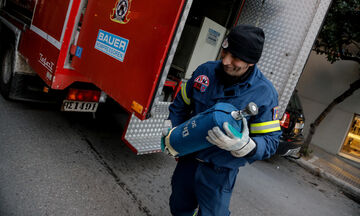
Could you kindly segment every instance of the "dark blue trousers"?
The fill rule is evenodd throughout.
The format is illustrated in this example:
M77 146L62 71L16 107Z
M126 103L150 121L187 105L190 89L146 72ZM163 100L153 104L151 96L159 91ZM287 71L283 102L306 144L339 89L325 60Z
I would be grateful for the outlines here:
M181 157L178 162L173 175L171 183L172 187L172 193L170 197L170 205L171 213L175 216L193 216L195 208L199 207L198 215L205 216L230 216L229 205L232 192L238 171L238 169L232 169L217 167L211 164L200 162L193 157Z

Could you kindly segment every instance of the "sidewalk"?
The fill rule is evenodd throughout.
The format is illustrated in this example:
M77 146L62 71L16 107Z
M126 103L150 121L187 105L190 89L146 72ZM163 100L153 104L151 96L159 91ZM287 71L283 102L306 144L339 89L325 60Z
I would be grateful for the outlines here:
M318 147L311 145L310 147L313 151L309 157L303 157L299 159L291 159L302 167L308 170L312 173L321 177L328 180L341 188L345 194L356 202L360 203L360 164L353 162L339 156L330 154Z

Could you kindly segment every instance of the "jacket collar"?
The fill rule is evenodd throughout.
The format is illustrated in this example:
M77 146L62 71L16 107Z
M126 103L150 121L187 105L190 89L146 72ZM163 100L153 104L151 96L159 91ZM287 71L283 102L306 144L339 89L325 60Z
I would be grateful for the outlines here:
M252 67L254 68L252 73L249 77L245 82L246 83L250 85L250 86L253 85L256 80L256 76L257 78L258 76L260 72L260 71L257 66L256 64Z
M238 83L233 84L232 86L240 86L247 85L247 84L251 86L252 85L253 85L256 79L256 78L260 72L256 64L252 67L253 69L253 70L249 76L245 81L241 81ZM221 61L219 59L218 63L215 68L215 72L218 73L224 73Z

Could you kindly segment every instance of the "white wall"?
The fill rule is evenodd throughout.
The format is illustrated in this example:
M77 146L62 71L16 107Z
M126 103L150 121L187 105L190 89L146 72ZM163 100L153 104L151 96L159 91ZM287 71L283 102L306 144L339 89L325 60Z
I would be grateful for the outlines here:
M360 77L359 64L351 61L341 61L331 64L327 61L326 57L312 52L297 86L298 91L303 107L306 121L305 124L305 136L308 134L309 126L322 111L338 96L348 89L351 83ZM354 113L360 114L360 90L357 90L355 93L333 109L325 119L320 124L312 140L312 144L316 145L333 154L337 154L341 147L353 117Z

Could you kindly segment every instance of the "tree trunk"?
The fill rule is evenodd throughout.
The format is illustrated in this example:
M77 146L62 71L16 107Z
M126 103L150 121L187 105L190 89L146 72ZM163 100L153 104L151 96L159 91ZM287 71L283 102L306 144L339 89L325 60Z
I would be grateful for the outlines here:
M333 100L325 109L315 120L310 126L309 132L303 145L300 152L303 155L307 156L309 152L308 149L311 142L312 138L315 133L316 129L318 126L322 121L331 111L336 105L342 102L347 98L353 94L356 90L360 88L360 79L358 79L349 86L351 87L342 94Z

